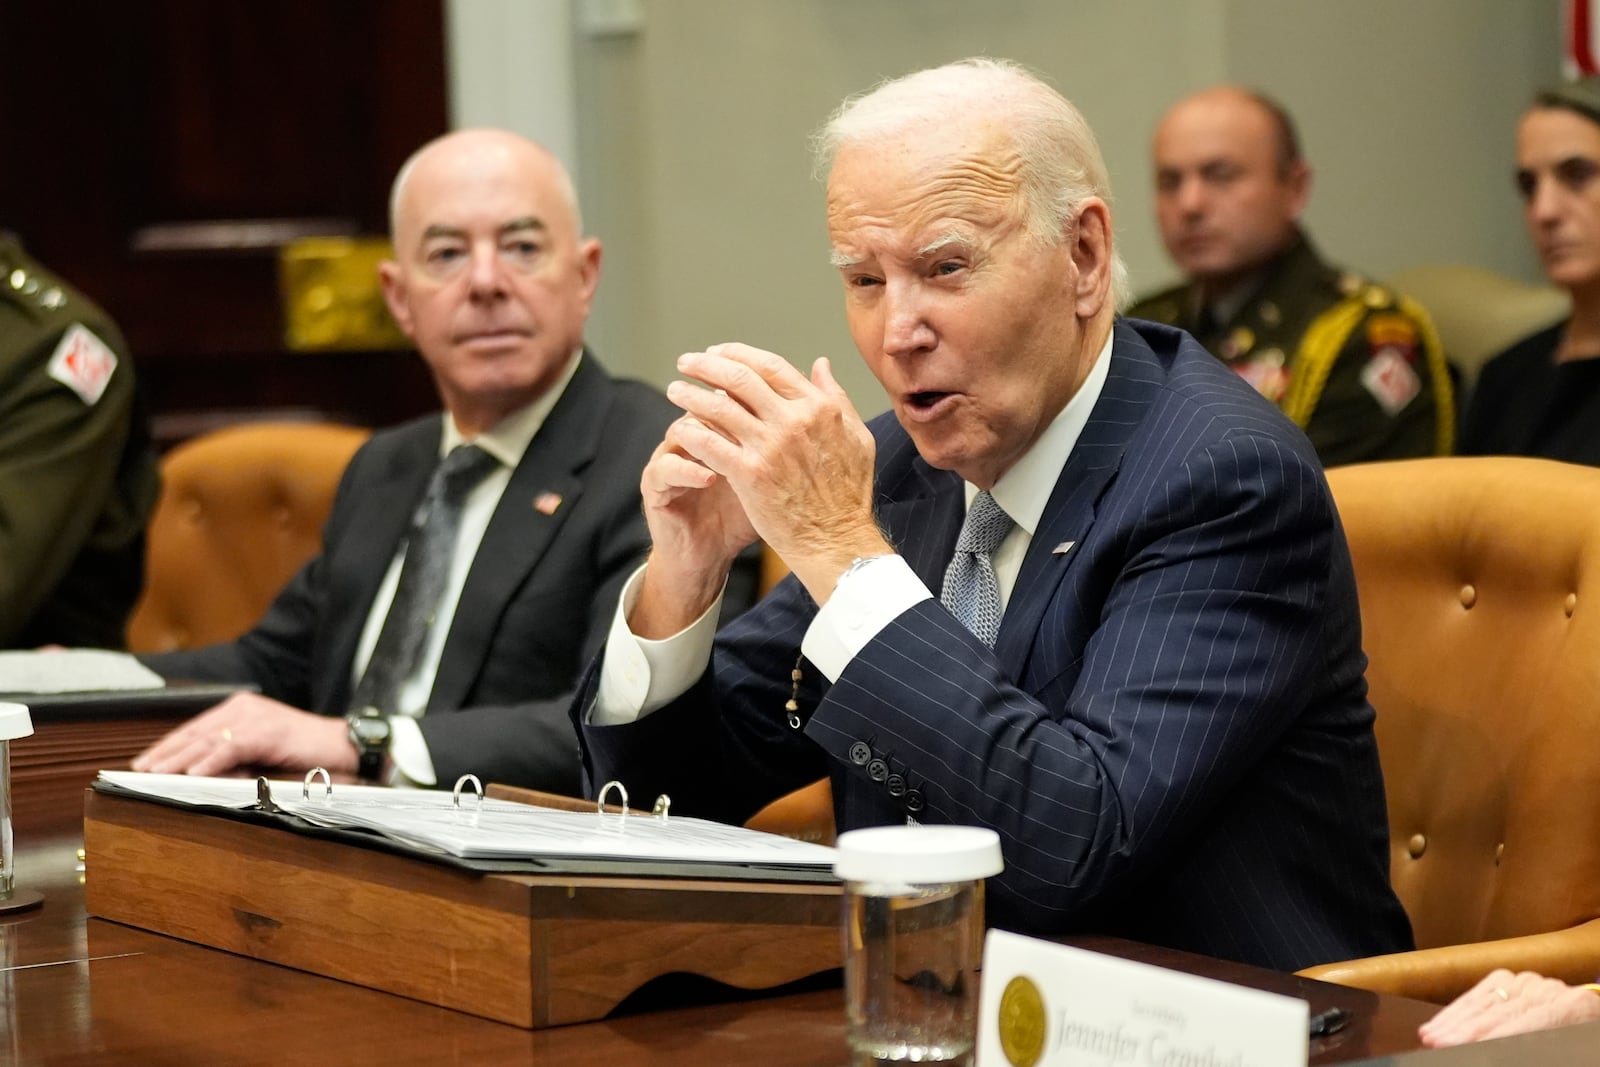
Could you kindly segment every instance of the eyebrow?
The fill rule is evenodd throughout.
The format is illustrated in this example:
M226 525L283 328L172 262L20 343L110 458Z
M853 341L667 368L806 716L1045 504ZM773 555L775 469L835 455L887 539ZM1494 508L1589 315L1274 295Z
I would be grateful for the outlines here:
M525 230L548 231L549 227L539 217L530 215L511 220L497 227L497 233L501 236ZM424 241L433 239L465 236L463 228L441 224L434 224L425 228L422 235Z
M916 250L916 255L920 258L932 255L952 245L965 245L968 239L965 235L956 231L950 231L938 237ZM859 258L852 257L835 249L830 252L830 264L837 269L848 269L858 265L863 261Z
M967 236L955 231L949 231L930 242L917 250L917 256L924 257L932 255L951 245L963 245L967 243Z

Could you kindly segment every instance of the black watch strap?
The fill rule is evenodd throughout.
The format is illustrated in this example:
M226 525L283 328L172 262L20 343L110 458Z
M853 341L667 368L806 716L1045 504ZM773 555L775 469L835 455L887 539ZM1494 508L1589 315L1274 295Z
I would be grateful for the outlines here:
M358 759L357 773L362 780L377 781L382 777L392 732L389 720L376 709L368 707L347 716L348 736L357 753Z

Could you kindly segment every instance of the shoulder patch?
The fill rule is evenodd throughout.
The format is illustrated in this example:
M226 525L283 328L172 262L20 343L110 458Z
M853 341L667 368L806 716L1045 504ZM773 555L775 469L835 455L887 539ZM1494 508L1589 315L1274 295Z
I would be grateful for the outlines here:
M82 323L74 323L63 335L49 361L48 372L50 377L71 389L88 405L93 406L100 400L118 363L116 353Z
M1408 359L1393 348L1388 348L1370 358L1361 370L1360 381L1387 415L1395 416L1409 404L1422 390L1421 378Z

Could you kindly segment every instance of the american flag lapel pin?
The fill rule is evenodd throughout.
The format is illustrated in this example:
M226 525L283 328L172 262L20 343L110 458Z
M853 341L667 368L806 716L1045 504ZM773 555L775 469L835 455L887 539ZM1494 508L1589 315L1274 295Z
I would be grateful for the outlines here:
M1075 545L1076 541L1064 541L1056 545L1051 552L1055 555L1066 555Z
M548 516L554 515L561 505L563 499L560 493L546 491L536 496L533 501L533 508L542 514Z

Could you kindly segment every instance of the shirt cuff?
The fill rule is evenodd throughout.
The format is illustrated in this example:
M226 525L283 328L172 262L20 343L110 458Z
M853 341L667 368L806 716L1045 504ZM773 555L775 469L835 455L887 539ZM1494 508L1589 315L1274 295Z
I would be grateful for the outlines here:
M388 785L431 787L437 786L437 777L426 742L415 719L406 715L389 716L390 732L389 756L391 763Z
M639 638L628 628L627 617L636 603L645 567L641 566L628 580L621 593L604 652L595 700L585 718L590 725L607 726L631 723L666 705L688 690L704 672L710 660L722 601L721 593L700 617L677 634L658 640Z
M831 682L836 681L853 658L894 619L916 604L933 597L902 556L896 554L877 557L847 571L811 623L802 642L802 654Z

